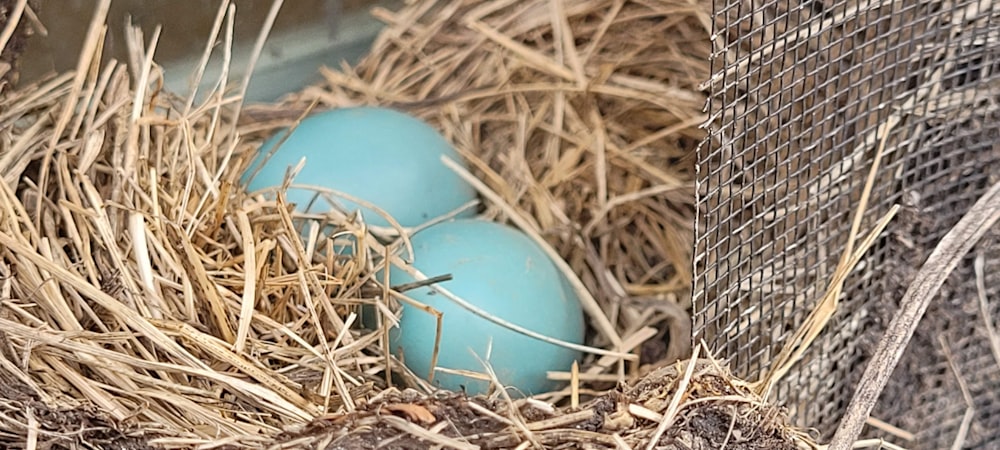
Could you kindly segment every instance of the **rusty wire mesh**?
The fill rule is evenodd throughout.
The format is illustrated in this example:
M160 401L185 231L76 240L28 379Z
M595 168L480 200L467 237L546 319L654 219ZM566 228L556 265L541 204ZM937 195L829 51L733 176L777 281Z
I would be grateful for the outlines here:
M774 394L801 424L816 427L821 439L831 436L875 347L907 287L929 252L990 184L1000 181L1000 4L987 0L929 1L799 0L717 0L714 6L713 77L709 86L710 138L699 152L694 304L695 340L704 339L741 376L753 379L763 371L818 300L843 250L861 189L880 139L887 134L885 152L862 233L895 203L904 208L847 281L836 317ZM1000 230L995 230L963 262L933 302L873 414L878 419L916 435L911 443L871 426L867 434L892 439L909 448L947 448L964 431L964 448L996 448L1000 443L1000 340L993 330L1000 326ZM967 413L972 419L966 428L962 422ZM976 274L977 257L984 268Z

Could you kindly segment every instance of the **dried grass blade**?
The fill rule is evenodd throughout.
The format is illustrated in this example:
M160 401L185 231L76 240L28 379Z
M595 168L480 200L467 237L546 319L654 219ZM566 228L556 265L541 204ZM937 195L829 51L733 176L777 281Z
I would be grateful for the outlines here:
M75 73L70 94L64 101L62 109L50 135L50 139L45 148L45 154L42 161L37 182L40 191L34 207L37 212L43 210L43 202L46 197L45 193L48 182L52 158L65 129L77 108L79 98L94 62L99 61L106 28L105 23L110 7L110 0L100 0L90 23ZM35 229L41 229L39 216L35 224Z
M163 311L168 311L169 307L165 304L157 293L154 278L154 273L147 243L147 230L144 216L137 212L131 212L129 216L129 229L133 246L134 259L138 270L138 275L148 295L144 296L152 305L148 312L151 318L163 318Z
M773 363L772 369L756 384L758 394L764 394L769 393L772 387L783 377L808 349L811 344L820 334L837 310L839 289L830 289L824 296L803 323ZM851 272L867 251L875 242L898 211L900 206L895 205L875 226L841 268L836 271L830 282L830 286L841 286Z
M665 432L675 421L682 399L688 395L687 391L697 364L701 346L696 346L693 351L692 357L687 361L687 366L683 375L679 381L675 393L670 402L662 420L655 430L645 450L653 450L659 446L660 439Z
M212 49L216 46L217 39L222 29L222 24L228 10L235 8L235 5L228 1L221 2L212 26L209 36L206 40L206 44L199 63L196 67L195 72L192 76L191 81L190 92L186 100L184 108L182 111L182 117L187 117L190 113L198 92L198 88L200 85L212 53Z
M319 410L316 405L306 399L286 385L284 381L278 379L272 374L258 367L244 357L229 350L229 344L209 335L199 332L187 324L172 322L152 320L153 324L159 327L177 332L184 338L194 342L200 348L217 359L226 363L245 373L276 393L314 416L319 415Z
M257 294L256 290L258 279L257 250L253 232L247 212L239 209L236 213L236 220L242 241L244 260L244 281L242 298L236 338L233 348L236 353L240 354L244 351L252 322Z
M217 291L214 283L212 283L203 265L198 251L190 240L187 234L173 226L169 226L174 242L180 244L180 248L183 252L182 264L188 272L192 282L209 306L208 312L223 339L230 344L236 340L229 321L228 313L224 304Z
M145 319L110 296L95 286L82 279L78 275L63 268L27 247L5 232L0 232L0 245L4 246L8 251L26 258L33 264L50 273L53 279L77 291L84 296L91 299L107 310L125 324L140 333L168 353L195 367L207 368L202 361L189 353Z
M895 205L883 216L855 251L855 241L866 213L871 194L883 157L890 132L898 123L898 119L891 118L877 129L881 137L867 174L861 193L861 198L854 212L850 230L843 251L823 297L785 345L766 373L755 385L756 392L766 398L773 387L791 368L799 360L837 311L844 281L863 256L899 210L899 206Z
M515 41L507 36L479 21L470 20L465 24L470 28L478 32L517 55L523 58L523 62L544 72L561 78L566 81L574 82L578 81L573 71L557 63L551 59L537 51Z

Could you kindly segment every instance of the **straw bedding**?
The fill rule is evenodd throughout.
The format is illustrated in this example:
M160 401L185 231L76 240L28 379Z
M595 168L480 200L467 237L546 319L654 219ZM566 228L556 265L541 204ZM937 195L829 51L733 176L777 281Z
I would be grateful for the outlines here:
M782 411L765 403L709 357L677 362L691 356L689 307L693 201L693 150L702 138L704 96L695 87L708 76L708 5L681 1L478 1L418 1L397 12L374 11L389 25L361 64L323 72L325 81L272 105L242 105L240 87L224 83L203 97L160 91L161 70L154 62L155 37L130 29L131 61L100 63L106 3L99 5L75 71L2 93L0 104L0 390L0 443L21 448L269 447L298 448L666 448L793 448L809 444L809 438L785 426ZM398 291L371 276L399 244L385 244L355 216L332 213L300 240L302 220L290 205L243 192L237 180L262 140L313 110L359 104L383 104L410 112L440 129L470 163L486 217L512 223L552 245L585 290L592 353L581 362L579 372L554 374L572 381L571 387L528 400L512 400L501 391L484 397L432 392L385 351L385 335L398 313ZM377 305L381 326L372 333L356 325L362 305ZM234 12L222 6L218 18L222 57L226 56ZM337 256L332 239L318 229L353 238L353 257Z

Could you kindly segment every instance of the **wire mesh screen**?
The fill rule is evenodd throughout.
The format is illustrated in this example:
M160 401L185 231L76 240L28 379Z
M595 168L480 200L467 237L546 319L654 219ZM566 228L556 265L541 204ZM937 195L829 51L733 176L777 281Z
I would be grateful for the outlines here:
M699 152L694 308L696 340L704 339L740 376L752 379L761 374L823 294L844 248L862 188L879 144L885 148L861 234L896 203L904 208L846 281L838 312L819 340L773 393L802 425L814 426L822 439L831 436L873 351L910 281L939 240L991 184L1000 181L1000 4L989 1L717 0L714 6L713 75L710 85L710 138ZM947 448L959 437L967 448L1000 448L1000 338L994 333L1000 308L1000 230L996 230L958 267L933 303L872 416L914 435L912 443L886 425L869 427L868 434L898 441L908 448Z

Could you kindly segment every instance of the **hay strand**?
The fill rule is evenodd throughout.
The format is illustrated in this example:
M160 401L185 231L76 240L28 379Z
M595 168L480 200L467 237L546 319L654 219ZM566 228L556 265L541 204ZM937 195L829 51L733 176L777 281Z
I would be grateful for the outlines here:
M373 443L410 448L547 448L588 445L600 448L644 448L675 441L690 446L725 440L727 431L689 424L701 414L722 414L732 430L754 430L776 449L808 440L787 428L783 416L709 357L676 364L691 355L689 304L695 148L702 139L704 96L696 87L708 74L708 5L671 0L660 2L545 0L491 2L444 0L413 3L396 12L374 11L387 25L368 57L356 66L322 71L324 81L271 105L243 105L248 79L230 81L237 9L227 1L219 6L187 96L161 91L162 69L155 61L160 29L145 37L137 28L127 30L128 62L101 62L107 0L96 10L76 70L0 96L0 160L4 182L0 189L0 389L14 389L0 409L17 420L4 424L6 433L29 442L148 444L165 447L352 448ZM263 142L316 110L373 103L400 109L433 125L456 147L470 171L449 162L487 200L475 206L484 218L515 224L547 250L582 298L591 330L584 345L556 342L588 353L581 362L550 375L570 386L526 399L512 399L504 388L479 398L437 391L424 374L414 374L391 353L388 337L410 289L443 280L418 274L416 284L397 285L375 275L389 263L410 269L412 233L384 214L393 226L379 230L348 210L313 216L299 212L280 192L290 187L316 188L315 202L363 201L330 189L296 185L294 166L273 196L244 192L238 181ZM49 417L74 414L95 426L76 435ZM211 90L199 92L206 65L220 59L225 69ZM253 47L256 61L282 2L274 1ZM540 339L550 339L479 310L482 315ZM493 368L486 364L479 375L502 387ZM362 316L374 312L374 328Z
M781 378L790 371L793 365L800 360L812 343L820 334L837 311L844 283L854 268L899 211L899 205L893 205L889 210L875 225L865 238L861 240L855 249L855 243L868 207L872 189L875 183L890 131L898 121L890 118L879 130L882 137L879 142L860 195L860 199L854 213L846 245L828 284L826 292L775 359L768 371L758 382L758 392L766 396Z

